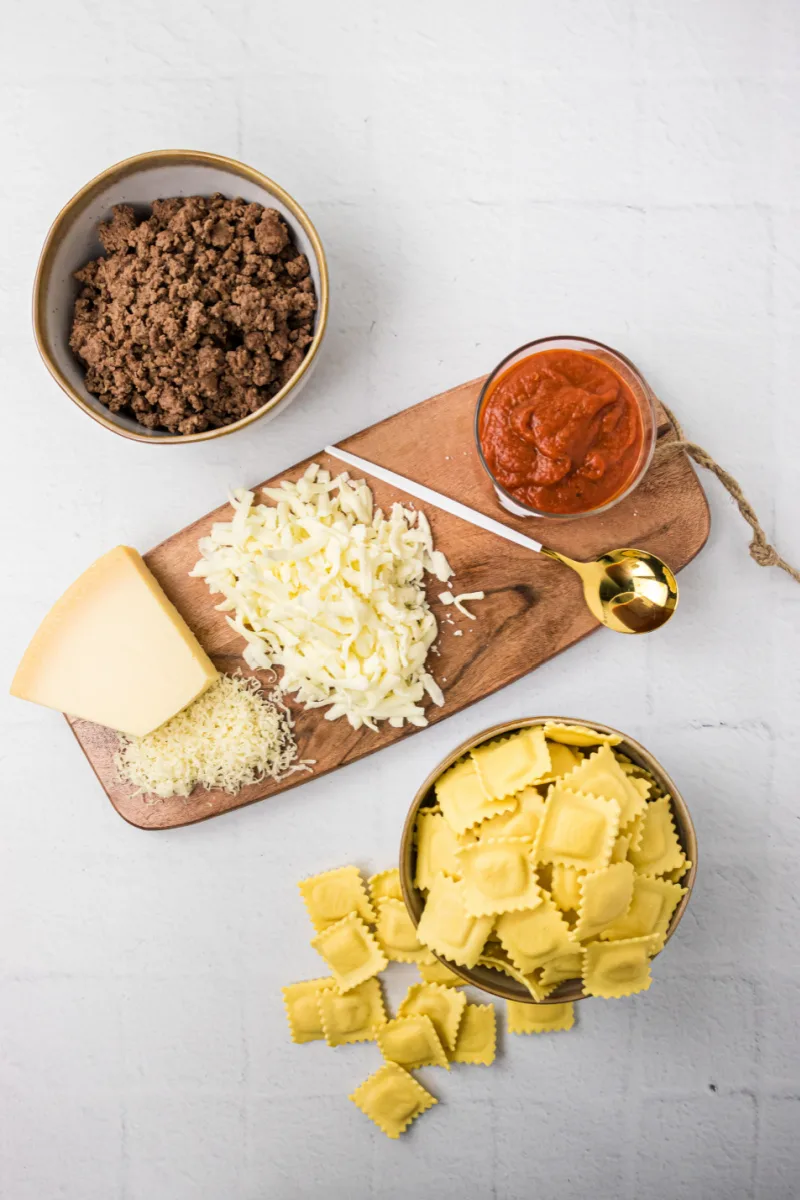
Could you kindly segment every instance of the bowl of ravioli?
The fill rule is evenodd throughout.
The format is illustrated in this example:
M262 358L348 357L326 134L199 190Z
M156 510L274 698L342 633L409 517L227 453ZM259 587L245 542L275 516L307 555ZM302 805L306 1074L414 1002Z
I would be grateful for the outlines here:
M566 717L532 717L492 727L461 744L435 768L417 791L404 826L399 856L402 892L420 941L462 981L509 1000L528 1003L561 1003L593 996L612 999L643 992L651 985L651 963L676 930L689 902L696 872L697 841L689 810L671 778L652 754L632 738L606 725Z

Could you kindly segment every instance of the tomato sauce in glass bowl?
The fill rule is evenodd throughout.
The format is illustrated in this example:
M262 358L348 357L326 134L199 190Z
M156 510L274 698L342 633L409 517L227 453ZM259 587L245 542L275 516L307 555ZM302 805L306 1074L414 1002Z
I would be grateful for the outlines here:
M624 496L640 481L651 459L655 438L653 398L645 382L627 359L600 343L565 337L532 342L503 361L486 381L478 405L476 432L481 459L506 507L539 516L572 517L605 510Z

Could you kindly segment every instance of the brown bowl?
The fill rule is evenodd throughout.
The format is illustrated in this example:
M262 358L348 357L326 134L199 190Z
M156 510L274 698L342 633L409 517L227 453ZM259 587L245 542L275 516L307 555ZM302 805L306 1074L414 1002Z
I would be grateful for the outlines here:
M617 748L634 762L650 772L661 789L670 795L676 829L685 855L692 865L681 883L687 890L674 912L667 931L664 946L672 937L689 903L697 869L697 843L695 831L687 805L670 777L656 759L640 744L620 731L595 721L559 716L540 716L508 722L487 729L465 741L440 762L419 788L409 810L403 829L399 856L401 887L407 908L416 927L419 922L424 906L424 897L414 884L416 857L414 834L419 811L435 803L434 784L441 774L465 753L487 741L529 727L552 722L588 726L596 731L619 736L622 740ZM437 955L435 956L467 983L502 998L523 1003L536 1003L522 984L487 967L464 968ZM565 981L541 1003L561 1003L586 998L580 978Z
M61 210L49 231L38 264L33 293L33 322L36 342L45 366L66 395L86 414L108 430L135 441L161 445L195 443L222 437L263 419L271 419L298 395L316 364L327 321L329 292L326 258L319 236L307 214L283 188L253 168L224 156L199 151L174 149L148 152L117 163L86 184ZM69 346L73 307L79 288L72 273L104 252L96 231L100 222L109 219L113 205L127 203L144 212L155 197L209 195L217 192L246 199L278 210L288 224L298 248L307 256L318 302L313 339L296 371L277 393L255 412L224 426L192 434L180 435L146 428L128 415L110 412L85 386L83 367Z

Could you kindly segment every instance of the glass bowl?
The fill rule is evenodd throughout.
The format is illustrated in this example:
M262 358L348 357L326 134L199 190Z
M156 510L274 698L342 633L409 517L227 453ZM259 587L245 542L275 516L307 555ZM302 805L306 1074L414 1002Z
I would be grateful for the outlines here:
M571 335L560 335L531 341L509 354L498 364L487 378L478 397L475 416L475 439L480 462L492 482L501 505L515 516L530 516L553 520L572 520L604 513L625 498L639 485L651 463L656 443L656 420L654 396L648 384L632 362L618 351L600 342ZM625 488L601 505L581 512L555 513L540 510L526 504L506 490L495 478L485 458L480 439L480 422L483 406L499 376L516 363L538 352L555 349L571 349L589 354L610 366L629 387L638 404L643 430L642 445L635 470Z

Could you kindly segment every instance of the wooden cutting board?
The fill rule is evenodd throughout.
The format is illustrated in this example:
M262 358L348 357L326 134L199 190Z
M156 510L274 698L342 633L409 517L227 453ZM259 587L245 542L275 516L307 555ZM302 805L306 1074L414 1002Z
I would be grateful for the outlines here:
M711 521L706 499L692 466L683 455L656 458L637 491L605 515L561 523L513 518L502 509L478 460L473 437L474 408L483 379L478 379L422 402L343 441L341 446L495 517L576 558L588 558L612 547L644 547L663 557L677 571L704 547ZM447 697L444 707L428 706L429 721L437 722L498 690L599 628L584 603L580 579L566 568L440 511L426 508L437 547L443 550L456 574L450 588L456 593L484 590L487 599L469 605L478 617L471 621L438 603L439 581L429 588L429 600L440 624L439 653L428 660ZM267 780L231 794L198 790L188 799L176 798L149 804L116 778L113 762L117 736L106 728L81 720L69 720L74 733L115 809L130 823L148 829L170 828L207 819L301 784L308 776L296 773L280 784ZM226 504L166 540L145 556L151 570L222 672L243 669L241 641L218 612L203 580L188 577L198 557L197 544L215 521L229 519L230 509ZM315 778L420 731L412 727L352 730L345 720L326 722L323 710L296 711L296 732L300 758L316 760ZM268 483L298 478L312 460L337 473L344 467L321 453L282 472ZM409 496L369 479L376 501L385 509L395 500L409 502ZM659 408L658 441L676 436L665 413ZM602 637L621 636L604 630Z

